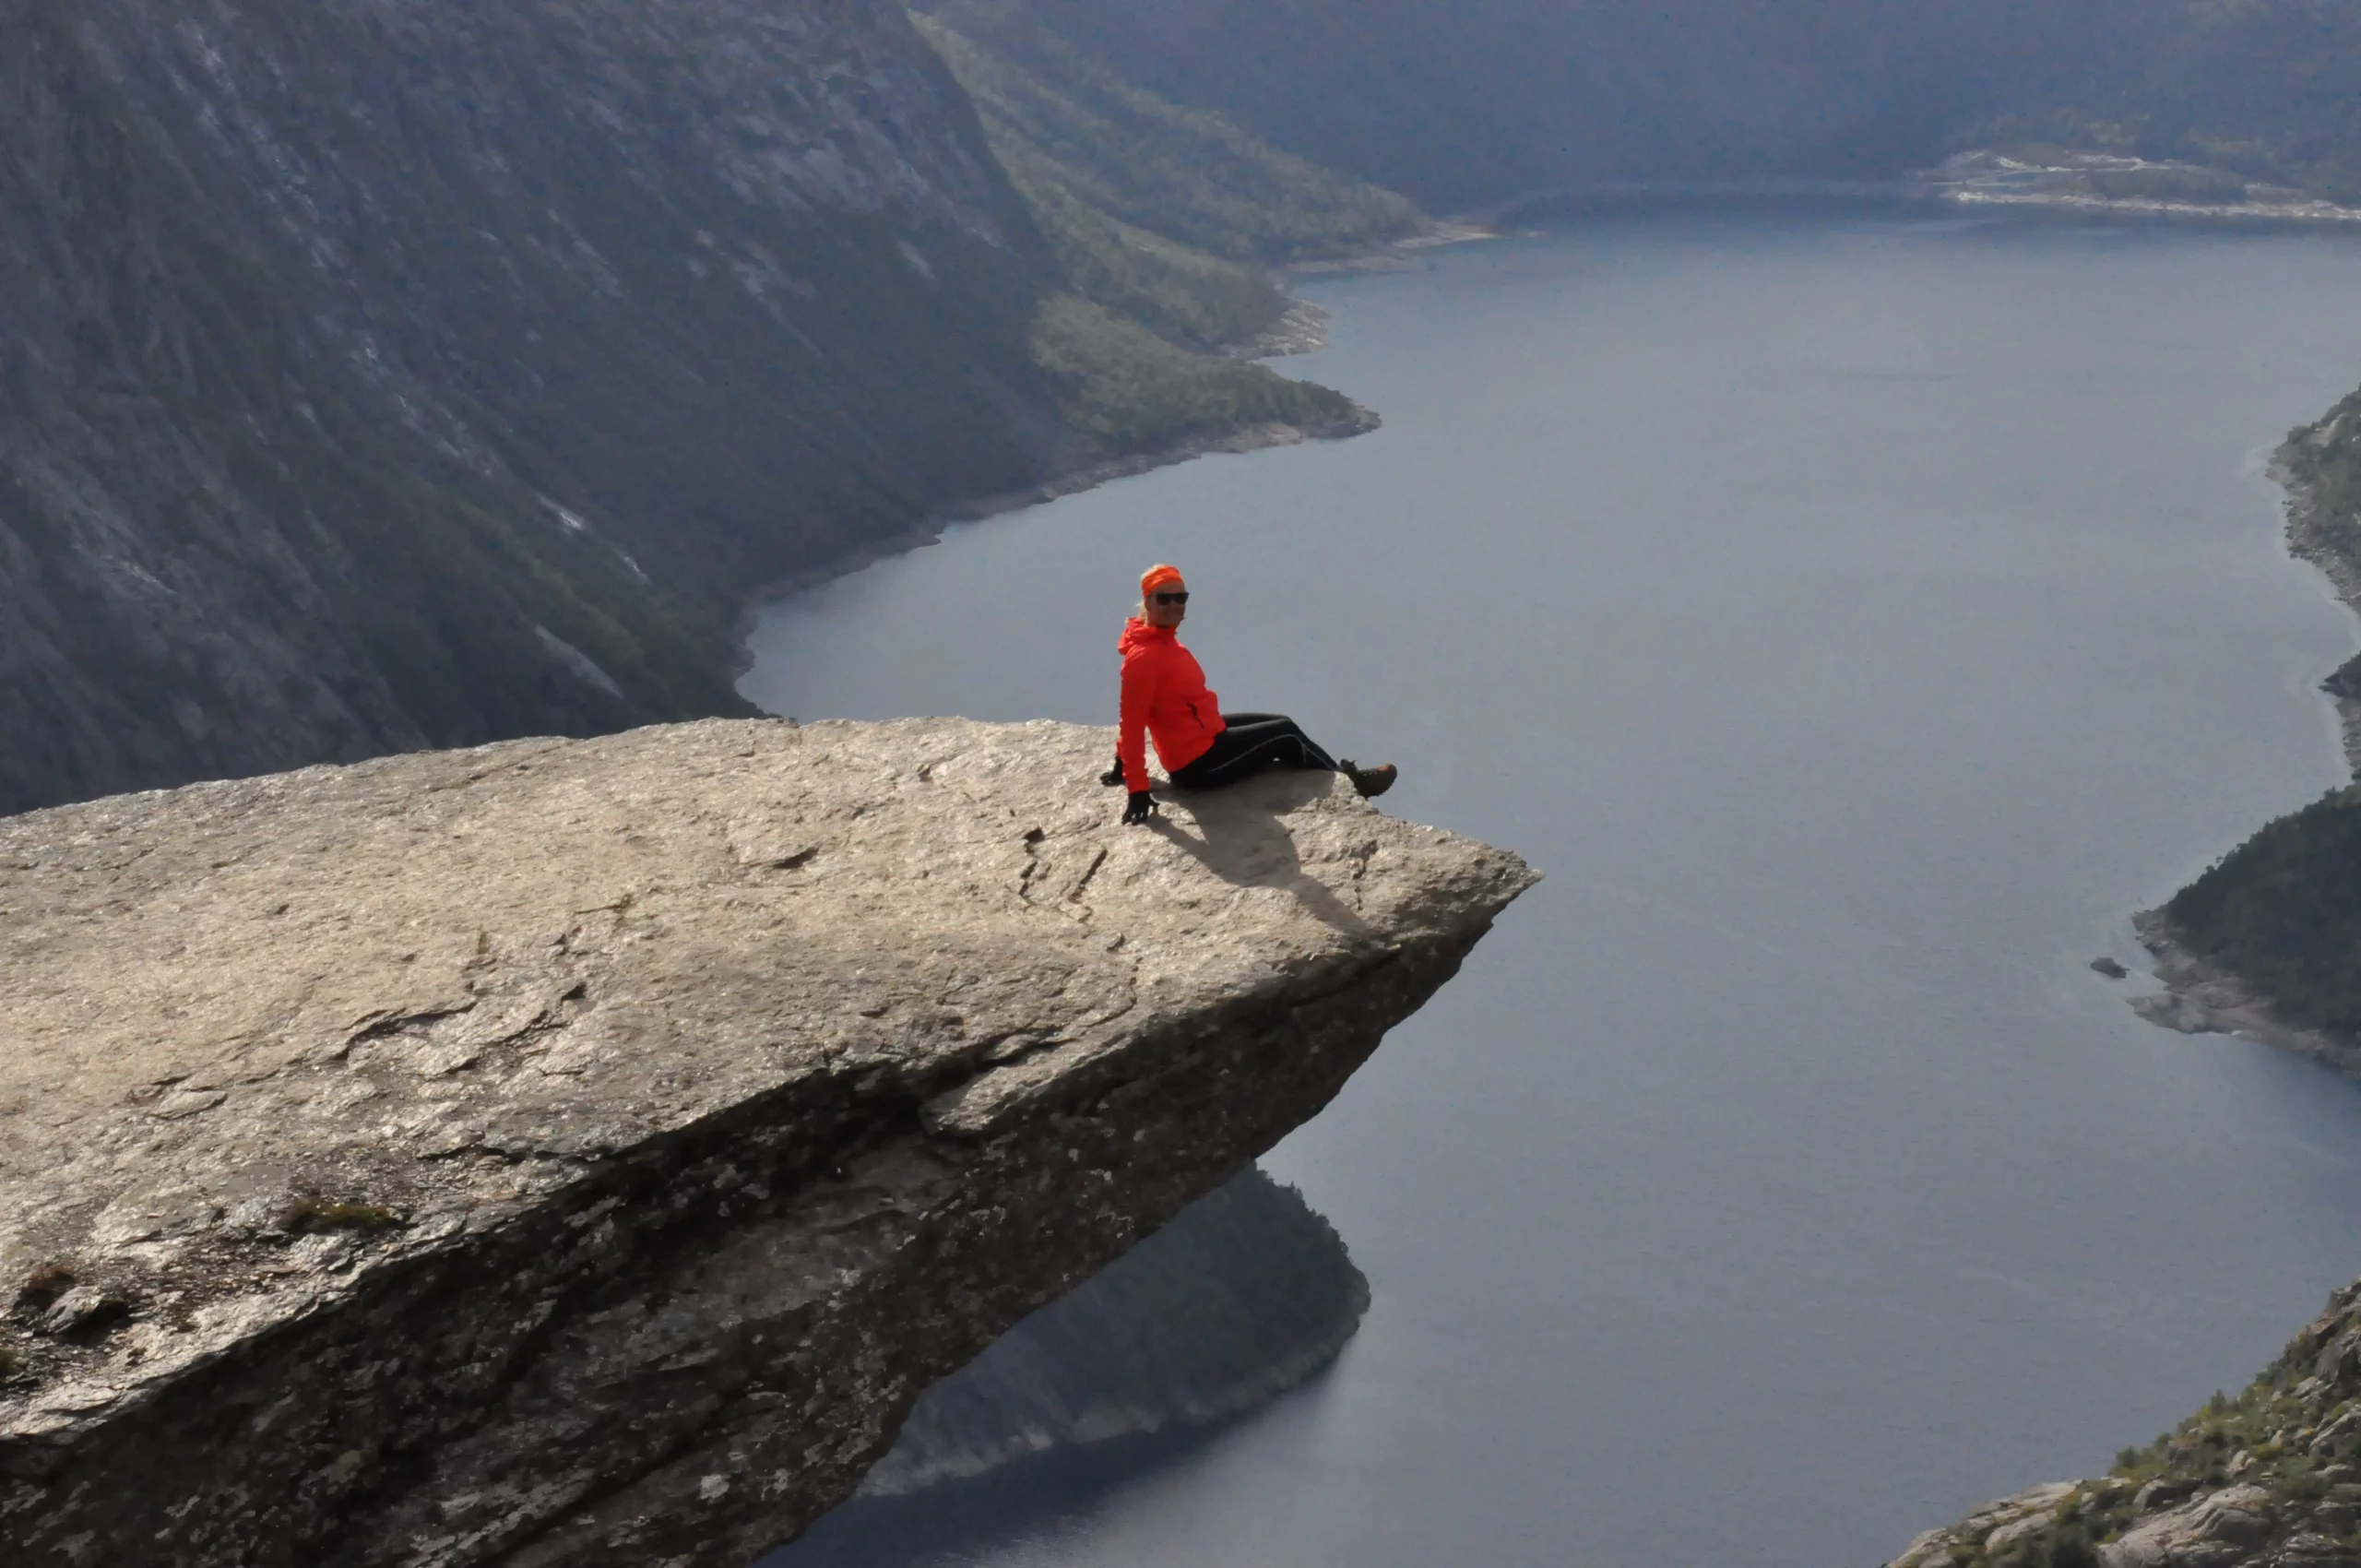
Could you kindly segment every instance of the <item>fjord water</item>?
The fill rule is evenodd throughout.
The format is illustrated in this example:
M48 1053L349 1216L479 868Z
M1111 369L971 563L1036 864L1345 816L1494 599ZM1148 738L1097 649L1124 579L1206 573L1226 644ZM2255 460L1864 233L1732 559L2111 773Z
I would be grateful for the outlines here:
M2352 620L2283 549L2266 450L2361 380L2361 242L2343 236L1857 216L1668 213L1442 252L1418 271L1315 282L1337 323L1331 350L1287 365L1379 408L1386 428L1352 442L1207 459L977 525L770 610L744 690L786 715L1112 720L1116 635L1142 566L1177 561L1194 592L1186 635L1228 707L1290 711L1341 753L1405 768L1385 809L1513 846L1549 874L1330 1109L1266 1162L1335 1221L1376 1289L1370 1320L1333 1375L1263 1416L1121 1479L1031 1471L961 1499L931 1538L904 1522L891 1561L1069 1568L1382 1568L1702 1563L1860 1568L1990 1495L2083 1473L2258 1371L2361 1259L2361 1087L2265 1048L2146 1027L2088 960L2141 957L2127 923L2260 824L2341 779L2331 713L2314 684L2355 646ZM794 1563L887 1560L825 1525Z

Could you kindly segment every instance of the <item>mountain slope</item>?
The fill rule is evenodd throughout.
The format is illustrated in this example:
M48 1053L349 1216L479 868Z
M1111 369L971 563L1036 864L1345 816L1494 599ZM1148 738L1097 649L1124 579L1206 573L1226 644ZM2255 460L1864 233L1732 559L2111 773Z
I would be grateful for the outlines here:
M1028 339L1056 272L955 83L896 7L857 0L790 7L721 0L535 0L491 11L448 0L338 0L297 8L240 0L0 0L0 811L143 785L543 730L579 733L679 713L731 711L730 622L744 585L825 559L949 499L1028 481L1071 445Z
M2144 11L2128 46L2106 56L2084 78L2052 81L2022 113L2003 117L1986 132L1994 137L2028 137L2216 166L2344 201L2361 200L2361 10L2337 0L2180 0Z
M964 14L1014 11L1139 88L1193 109L1212 112L1275 146L1444 208L1487 202L1537 188L1622 179L1731 179L1784 174L1883 174L1931 160L1959 130L2006 107L2042 97L2051 80L2086 81L2154 8L2142 0L1817 0L1774 6L1707 0L1475 0L1444 7L1418 0L965 0Z
M1350 399L1203 350L1261 331L1286 304L1258 261L1214 256L1125 223L1033 159L1021 196L943 60L887 0L528 0L488 10L456 0L0 0L0 813L126 790L530 733L589 734L657 719L737 712L735 623L750 588L869 552L944 510L1108 460L1274 422L1342 434L1368 422ZM1168 170L1196 155L1189 116L1135 101L1127 128ZM1399 200L1289 164L1305 188L1340 190L1400 223Z
M1399 0L936 0L972 38L1015 58L1041 33L1131 87L1222 119L1274 146L1449 208L1599 182L1896 175L1969 146L2033 139L2215 165L2332 196L2361 197L2361 9L2337 0L1819 0L1773 6L1713 0L1473 0L1450 6Z
M1278 323L1290 304L1269 273L1270 264L1358 254L1426 229L1425 218L1403 197L1270 148L1216 116L1181 108L1121 80L1008 0L949 0L921 9L919 23L979 106L990 145L1023 196L1065 275L1083 296L1180 346L1204 350L1252 340Z

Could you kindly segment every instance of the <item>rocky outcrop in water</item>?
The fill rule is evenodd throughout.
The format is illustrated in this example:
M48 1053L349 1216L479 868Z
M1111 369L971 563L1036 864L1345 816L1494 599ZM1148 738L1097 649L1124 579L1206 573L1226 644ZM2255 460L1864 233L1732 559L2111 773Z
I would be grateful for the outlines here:
M1533 875L1514 856L1382 815L1326 775L1289 775L1171 806L1154 828L1121 828L1097 775L1110 735L1065 726L714 722L584 742L532 741L102 801L0 823L0 1561L176 1565L742 1564L854 1490L921 1391L1245 1166L1324 1104L1392 1026L1429 997Z

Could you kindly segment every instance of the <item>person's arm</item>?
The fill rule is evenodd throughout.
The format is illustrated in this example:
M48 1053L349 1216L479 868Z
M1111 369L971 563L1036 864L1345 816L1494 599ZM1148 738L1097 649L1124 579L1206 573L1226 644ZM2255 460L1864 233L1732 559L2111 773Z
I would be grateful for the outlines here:
M1145 659L1127 659L1122 667L1121 689L1118 754L1124 776L1124 787L1133 796L1149 790L1152 781L1146 764L1146 723L1154 695L1155 674Z

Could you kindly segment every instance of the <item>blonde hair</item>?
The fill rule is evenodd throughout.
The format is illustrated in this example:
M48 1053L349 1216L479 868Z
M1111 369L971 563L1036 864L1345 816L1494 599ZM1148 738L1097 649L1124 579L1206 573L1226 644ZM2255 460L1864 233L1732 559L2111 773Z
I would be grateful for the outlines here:
M1135 604L1132 612L1133 619L1144 622L1147 619L1147 595L1151 583L1164 574L1170 574L1172 581L1180 582L1184 580L1178 568L1169 564L1160 564L1148 569L1142 576L1142 598Z

